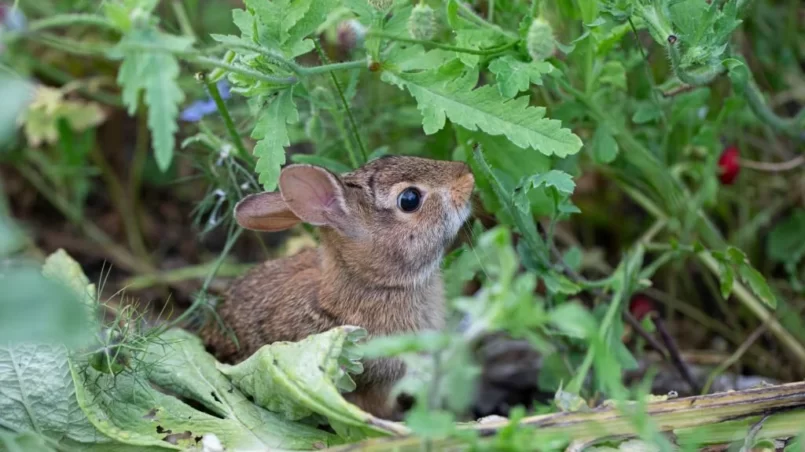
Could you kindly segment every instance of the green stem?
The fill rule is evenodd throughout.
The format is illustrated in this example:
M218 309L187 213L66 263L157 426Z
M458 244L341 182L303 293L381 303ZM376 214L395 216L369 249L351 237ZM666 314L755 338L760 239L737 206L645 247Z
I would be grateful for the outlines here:
M217 83L213 82L207 82L206 85L212 98L215 102L216 106L224 121L227 131L241 158L248 162L253 168L256 162L254 158L247 150L244 145L241 137L237 130L229 112L220 94Z
M254 52L278 62L287 67L296 74L300 76L305 76L321 74L334 71L365 68L367 64L365 60L359 60L327 64L311 67L302 66L290 59L286 58L277 52L260 46L246 43L227 43L226 45L218 46L206 50L204 53L213 53L218 51L222 48L228 49L237 48Z
M456 1L456 2L462 12L463 11L469 20L479 26L485 28L487 28L509 38L519 40L518 36L515 34L502 29L502 28L485 20L474 12L471 7L460 1Z
M197 39L184 6L182 0L174 0L171 4L173 10L175 15L183 34L195 40Z
M115 30L115 25L102 16L91 14L61 14L37 20L29 24L26 33L34 33L49 28L82 25L90 25Z
M184 54L180 53L177 55L185 57L189 61L196 64L204 66L220 68L231 72L236 73L250 77L254 79L277 85L292 85L296 84L298 80L294 77L279 77L267 75L257 71L226 63L213 58L198 56L194 54ZM152 48L150 49L140 49L143 50L166 50L161 48Z
M796 138L800 137L805 131L805 108L802 108L798 114L792 118L781 118L772 111L766 102L761 91L753 79L750 78L744 91L744 95L750 107L756 116L762 121L770 126L774 129Z
M198 308L206 302L206 298L205 294L220 268L244 229L233 225L234 231L230 230L229 236L224 248L212 265L202 286L201 293L194 301L191 306L176 318L162 326L159 334L181 324L181 323L190 318L191 314L195 312Z
M368 155L361 137L357 124L338 80L334 73L329 72L333 84L337 91L340 99L345 110L354 135L362 155L361 162L366 162L368 158ZM330 61L317 40L313 40L317 51L321 59L326 65ZM358 161L358 159L351 155L352 161Z
M195 279L206 278L214 268L215 262L164 271L159 273L137 276L127 279L122 285L129 290L139 290L148 288L159 285L173 284ZM222 277L236 277L241 275L254 266L251 264L222 264L217 272L217 276Z
M461 47L438 43L438 42L415 39L384 32L378 31L370 31L365 35L367 37L385 38L393 41L420 44L424 46L434 47L440 49L462 53L477 55L491 55L501 53L515 46L519 41L515 40L504 45L493 48L481 50Z

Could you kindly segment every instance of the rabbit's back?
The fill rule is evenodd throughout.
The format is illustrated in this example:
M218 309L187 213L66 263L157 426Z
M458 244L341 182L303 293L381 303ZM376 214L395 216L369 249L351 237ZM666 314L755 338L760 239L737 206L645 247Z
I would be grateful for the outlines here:
M337 325L337 319L318 303L321 275L319 249L309 249L290 257L267 261L246 273L231 285L217 311L222 323L232 330L239 343L239 349L227 333L217 326L217 322L211 322L201 333L210 352L223 362L237 362L248 357L264 345L279 341L298 341L311 334L321 332Z

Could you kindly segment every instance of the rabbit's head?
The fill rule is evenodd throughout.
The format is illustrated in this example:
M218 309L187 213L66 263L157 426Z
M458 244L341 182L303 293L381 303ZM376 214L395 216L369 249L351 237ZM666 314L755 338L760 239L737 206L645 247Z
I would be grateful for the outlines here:
M470 198L474 185L474 179L467 165L460 162L442 161L406 156L390 156L373 160L355 171L339 176L315 165L289 165L282 170L279 181L279 192L268 192L247 196L236 207L235 212L238 223L248 229L264 231L284 230L302 221L320 227L322 244L329 257L348 274L372 284L411 286L425 282L436 272L445 249L453 240L470 211Z

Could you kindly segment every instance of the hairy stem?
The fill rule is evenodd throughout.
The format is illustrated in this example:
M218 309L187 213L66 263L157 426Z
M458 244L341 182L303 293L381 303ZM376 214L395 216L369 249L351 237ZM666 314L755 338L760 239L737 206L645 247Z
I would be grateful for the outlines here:
M213 82L207 82L206 85L212 98L215 102L216 106L224 121L227 131L241 158L248 162L253 168L256 163L254 158L247 150L244 145L241 137L237 130L229 112L220 94L217 83Z
M515 46L520 41L516 40L494 48L486 49L474 49L461 47L430 41L415 39L379 31L369 31L366 35L367 37L385 38L393 41L420 44L427 47L431 47L468 54L479 55L492 55L501 53Z
M366 162L368 157L360 132L350 107L344 95L344 93L337 78L334 73L330 72L330 77L345 110L354 135L362 155L360 162ZM321 59L325 64L329 63L329 60L318 41L314 39L314 43L317 51ZM360 161L352 156L353 161Z

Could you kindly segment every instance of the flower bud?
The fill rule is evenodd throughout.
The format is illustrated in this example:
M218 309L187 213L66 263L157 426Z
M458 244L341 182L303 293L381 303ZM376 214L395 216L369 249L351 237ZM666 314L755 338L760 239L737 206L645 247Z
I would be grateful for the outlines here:
M527 33L526 44L528 52L534 61L540 61L552 56L555 51L556 46L552 28L550 24L540 17L534 19Z
M434 11L430 6L420 3L414 7L409 18L408 25L408 30L411 37L420 40L430 40L433 36L435 32L435 24Z

